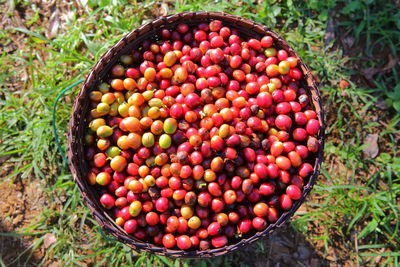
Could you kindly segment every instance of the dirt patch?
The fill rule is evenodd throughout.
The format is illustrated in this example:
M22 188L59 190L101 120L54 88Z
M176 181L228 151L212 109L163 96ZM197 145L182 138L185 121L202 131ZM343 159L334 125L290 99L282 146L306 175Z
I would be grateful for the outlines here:
M36 264L43 255L39 250L32 251L30 247L35 243L36 236L17 236L12 234L20 231L29 232L29 230L25 231L23 230L34 222L42 211L42 208L47 204L42 189L44 185L40 182L36 180L32 181L25 179L16 179L14 182L10 181L5 181L0 184L0 213L0 232L4 234L0 236L0 255L6 266L19 266L19 263L27 263L35 267Z

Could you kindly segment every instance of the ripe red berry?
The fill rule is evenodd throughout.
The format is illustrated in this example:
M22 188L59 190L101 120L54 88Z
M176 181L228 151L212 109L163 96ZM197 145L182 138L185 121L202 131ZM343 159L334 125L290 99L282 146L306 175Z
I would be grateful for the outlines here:
M259 217L255 217L252 221L252 224L253 228L259 231L260 231L266 228L267 224L266 220L263 218Z
M254 166L254 172L262 179L267 177L268 173L268 169L266 165L262 163L259 163Z
M150 212L146 214L146 220L147 224L148 224L152 226L157 225L159 221L159 217L157 213L153 212Z
M236 201L237 197L236 193L234 193L236 192L232 190L228 190L224 192L223 198L226 204L232 204Z
M176 243L179 249L185 250L189 249L192 245L191 241L189 237L190 236L185 235L181 235L176 238Z
M176 245L176 241L175 236L174 236L171 234L166 234L163 236L162 243L166 248L172 248Z
M318 132L320 128L320 125L318 120L314 119L310 119L307 123L306 128L308 134L312 135L316 135Z
M213 236L217 235L221 233L221 227L219 223L218 222L214 222L210 224L207 229L209 235Z
M286 194L282 194L284 195L281 195L279 199L280 205L280 207L284 210L289 210L292 206L292 201L290 197Z
M211 239L212 246L216 248L224 247L228 242L228 240L226 236L222 235L218 236L216 236Z
M252 221L251 223L250 219L244 219L240 221L238 225L238 229L240 233L246 233L250 231L252 227Z
M133 219L126 221L124 225L124 229L128 234L132 234L135 233L138 228L138 225L137 220Z
M165 197L161 197L157 199L155 205L156 210L160 212L164 212L168 210L169 202L167 198Z
M110 209L114 207L115 201L113 196L109 194L103 194L101 198L100 199L101 204L107 209Z
M261 46L264 48L268 48L272 46L273 42L273 38L270 36L266 36L262 38L260 44L261 42Z
M286 115L281 115L283 114L276 116L275 122L276 128L277 126L280 130L284 130L286 131L290 130L290 129L292 125L292 121L290 117Z
M264 203L260 202L261 203L258 203L254 206L253 211L255 215L259 217L263 217L267 216L268 212L268 205Z
M266 92L262 92L257 95L257 102L258 106L265 108L267 108L271 106L272 104L272 97L270 93Z
M289 185L286 189L286 193L291 199L296 200L300 199L302 193L300 189L295 185Z
M261 184L259 189L259 193L264 196L268 196L274 194L275 192L275 188L274 184L270 183L264 183L262 184Z
M306 130L302 128L295 128L297 129L293 130L292 137L293 135L294 140L298 141L302 141L306 140L308 135Z
M299 171L298 172L301 177L306 177L311 173L313 172L313 168L311 164L307 163L303 163L299 168Z
M194 108L200 105L201 103L201 99L198 95L194 93L189 93L185 98L185 102L190 108Z

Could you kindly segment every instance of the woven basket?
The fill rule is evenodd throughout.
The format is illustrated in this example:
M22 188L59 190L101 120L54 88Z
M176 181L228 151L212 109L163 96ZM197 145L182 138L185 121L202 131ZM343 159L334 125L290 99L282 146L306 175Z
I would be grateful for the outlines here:
M251 37L260 38L266 35L273 36L275 47L285 49L292 56L298 57L295 51L277 34L269 29L254 22L240 17L220 12L186 12L158 18L130 32L106 52L100 59L88 75L75 101L69 125L68 142L68 150L69 166L85 202L104 231L110 234L123 243L137 251L146 252L178 258L184 257L195 258L208 258L223 255L250 244L267 235L283 225L294 213L304 201L312 188L318 176L323 155L324 131L323 113L320 95L310 71L300 59L298 65L305 75L303 85L310 96L321 126L322 126L318 137L320 148L317 158L311 159L310 164L314 163L314 171L304 187L301 198L295 202L290 210L283 213L277 222L268 226L264 231L255 233L252 237L240 239L237 243L220 248L197 251L185 251L177 249L172 250L141 241L126 233L121 227L116 224L109 212L99 204L99 194L94 187L88 184L86 176L90 167L84 157L84 144L83 140L88 124L87 119L90 109L89 93L93 90L107 77L112 66L116 64L121 55L125 54L137 47L142 41L153 38L161 28L173 28L180 23L195 25L217 19L222 21L224 25L237 29L242 37Z

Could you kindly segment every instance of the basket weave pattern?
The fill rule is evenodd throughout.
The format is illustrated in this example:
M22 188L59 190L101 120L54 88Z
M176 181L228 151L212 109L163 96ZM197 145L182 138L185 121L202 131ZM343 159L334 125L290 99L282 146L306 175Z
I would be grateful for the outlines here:
M298 57L295 51L277 34L269 29L254 22L240 17L220 12L207 12L190 12L174 14L169 16L161 17L130 32L105 53L89 73L75 101L69 125L68 140L68 152L69 166L85 202L104 231L135 250L173 257L209 258L226 254L254 242L262 237L266 236L284 224L294 213L304 201L312 188L318 176L323 155L324 135L324 126L322 104L318 89L310 72L300 58L298 64L304 75L303 85L310 97L319 120L321 127L318 138L320 145L318 155L311 162L315 168L304 187L301 198L293 203L293 207L288 211L284 212L276 223L268 225L266 229L248 238L243 238L238 242L221 248L198 251L185 251L177 249L172 250L141 241L126 233L120 226L116 225L111 215L101 205L99 201L99 194L94 187L88 184L86 177L90 166L84 156L84 150L83 139L87 130L87 119L90 108L89 93L97 87L108 75L112 66L116 64L121 55L125 54L138 47L143 40L150 39L156 35L161 28L173 28L180 23L185 23L189 25L196 25L201 22L208 22L216 19L222 21L225 26L229 26L237 29L242 37L249 37L260 38L266 35L273 36L275 47L285 49L292 56Z

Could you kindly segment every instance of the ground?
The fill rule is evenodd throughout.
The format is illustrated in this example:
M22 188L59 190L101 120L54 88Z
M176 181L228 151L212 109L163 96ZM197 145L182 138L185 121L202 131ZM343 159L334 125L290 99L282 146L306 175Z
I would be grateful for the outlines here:
M74 265L85 266L106 265L205 266L209 265L258 266L398 266L400 256L399 231L400 181L399 136L400 108L400 1L353 1L349 0L307 1L207 1L195 0L158 2L149 0L143 2L107 0L97 1L32 1L14 0L0 3L0 196L0 266L65 266ZM172 260L162 257L136 253L122 244L116 243L103 234L83 203L79 192L55 144L51 125L53 105L58 91L85 75L107 48L132 29L160 15L194 10L215 10L228 12L255 20L279 32L296 50L315 75L322 94L326 117L326 141L324 162L318 182L307 201L284 228L278 230L269 237L237 252L210 260ZM73 99L80 88L77 86L58 103L56 118L60 140L65 150L67 125Z

